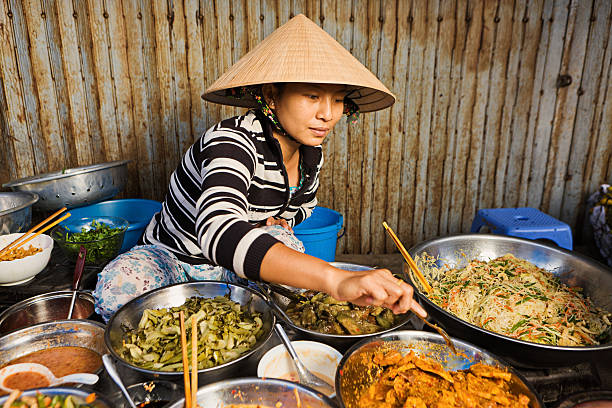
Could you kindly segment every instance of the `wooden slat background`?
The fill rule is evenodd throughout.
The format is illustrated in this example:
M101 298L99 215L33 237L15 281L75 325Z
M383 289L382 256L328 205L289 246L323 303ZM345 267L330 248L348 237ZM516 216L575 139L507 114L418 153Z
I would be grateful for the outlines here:
M163 198L170 175L185 150L204 131L219 120L243 111L204 102L199 95L225 70L280 25L298 13L306 14L347 48L397 95L396 105L382 112L362 115L355 125L341 121L324 145L326 160L319 196L321 204L335 209L345 216L346 235L339 242L340 253L385 253L395 250L380 224L386 219L407 245L438 236L467 231L478 208L533 206L571 224L580 240L587 196L602 183L612 181L612 2L605 0L198 0L0 0L0 130L0 182L55 170L120 159L132 159L129 182L123 197ZM568 78L567 86L559 87L562 78Z

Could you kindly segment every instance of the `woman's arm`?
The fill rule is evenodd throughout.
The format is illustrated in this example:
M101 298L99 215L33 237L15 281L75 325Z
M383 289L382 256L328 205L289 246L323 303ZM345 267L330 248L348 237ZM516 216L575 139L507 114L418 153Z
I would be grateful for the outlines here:
M426 318L426 312L413 298L413 288L405 282L394 277L389 270L385 269L357 272L339 269L320 259L293 250L280 243L272 246L265 255L261 264L260 277L266 281L324 292L339 300L349 301L358 305L381 305L389 308L395 313L405 313L410 309Z

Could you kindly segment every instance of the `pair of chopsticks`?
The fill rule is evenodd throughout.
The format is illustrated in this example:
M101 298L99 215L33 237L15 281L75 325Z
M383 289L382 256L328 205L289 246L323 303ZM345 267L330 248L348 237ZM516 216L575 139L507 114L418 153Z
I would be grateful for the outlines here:
M68 209L64 207L53 214L35 226L33 227L20 237L10 243L0 251L0 256L17 249L18 247L22 246L39 235L71 216L70 212L65 214L65 215L58 219L45 226L45 225ZM44 227L40 229L37 231L39 227ZM30 236L30 234L34 234Z
M424 287L428 294L432 292L432 288L420 271L414 261L401 242L392 230L384 220L383 225L386 230L398 248L400 252L419 280L422 286Z
M198 330L196 324L196 316L192 315L191 318L191 348L192 352L191 371L191 380L190 380L187 343L186 336L185 320L184 311L181 310L179 314L180 316L180 321L181 341L184 379L185 399L185 408L199 408L197 401L198 378L197 355L197 344Z

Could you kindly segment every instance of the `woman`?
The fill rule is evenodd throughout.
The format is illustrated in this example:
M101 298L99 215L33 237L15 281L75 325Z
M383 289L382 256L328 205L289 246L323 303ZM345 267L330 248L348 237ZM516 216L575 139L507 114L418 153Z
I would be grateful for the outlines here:
M363 305L371 304L387 306L398 314L411 309L425 317L425 312L412 298L412 288L385 269L363 272L345 271L304 253L300 242L293 236L291 228L308 217L317 203L315 196L323 161L321 143L344 114L355 117L359 111L372 111L390 106L395 98L381 82L330 36L303 15L298 15L275 31L233 66L206 91L203 97L214 102L254 108L243 115L225 120L214 126L189 148L172 177L162 211L153 218L143 237L144 245L135 248L110 263L100 275L95 293L97 311L107 320L118 307L130 299L151 289L191 279L210 279L234 281L238 277L255 281L260 280L326 292L335 298Z

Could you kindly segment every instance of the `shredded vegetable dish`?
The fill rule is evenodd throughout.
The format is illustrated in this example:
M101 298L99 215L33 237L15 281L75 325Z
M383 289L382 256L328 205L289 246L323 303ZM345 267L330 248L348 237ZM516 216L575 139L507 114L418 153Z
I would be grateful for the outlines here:
M377 378L360 396L357 403L357 408L389 408L412 407L416 408L437 407L485 407L528 408L530 399L527 395L511 392L512 374L506 370L480 363L474 364L467 370L454 371L445 371L441 364L432 359L417 357L413 351L404 356L396 349L385 353L375 353L372 363L383 369Z
M589 298L583 296L581 287L570 287L564 284L553 274L526 261L508 254L487 262L472 259L463 269L451 269L421 268L428 274L433 290L428 296L436 304L460 318L470 323L494 332L518 339L538 343L563 346L574 346L597 345L608 340L610 326L610 313L595 306Z
M263 333L263 322L259 313L255 312L251 313L246 308L224 296L212 298L191 297L182 306L165 309L146 309L136 329L126 329L120 354L125 359L138 367L159 371L183 371L180 332L179 312L183 310L185 314L185 326L188 340L191 338L191 315L195 316L198 333L198 369L210 368L233 360L252 349ZM191 347L188 347L189 362L191 360Z

